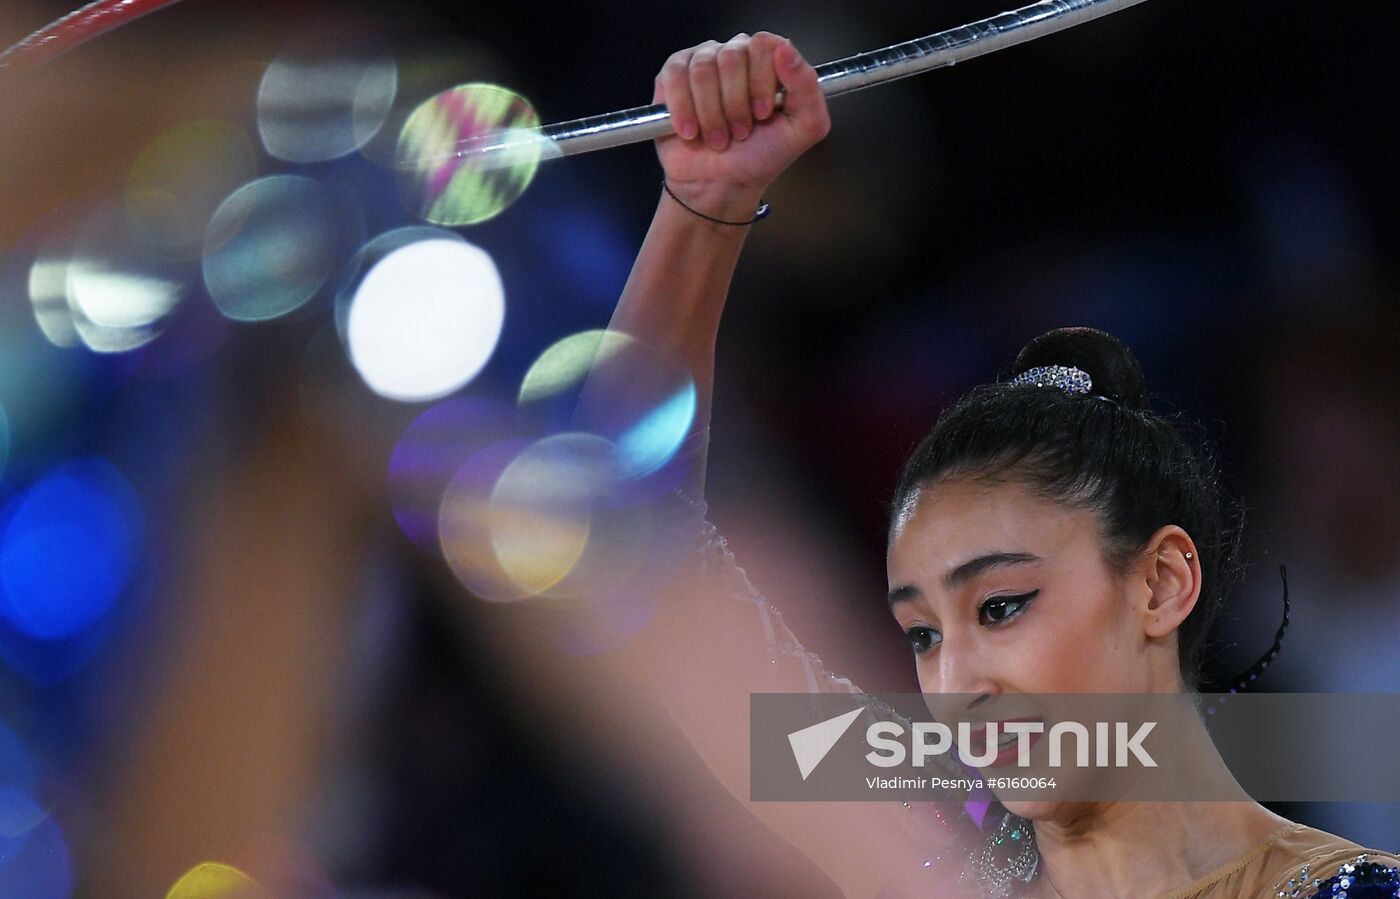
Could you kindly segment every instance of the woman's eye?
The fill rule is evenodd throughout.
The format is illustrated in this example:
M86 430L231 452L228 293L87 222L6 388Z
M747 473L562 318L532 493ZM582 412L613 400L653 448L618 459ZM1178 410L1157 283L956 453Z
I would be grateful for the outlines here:
M942 640L941 634L934 629L924 626L917 626L909 629L906 633L916 654L922 654L937 646Z
M1008 621L1020 614L1037 594L1039 590L1020 595L993 597L985 601L979 609L979 620L984 625L993 625Z

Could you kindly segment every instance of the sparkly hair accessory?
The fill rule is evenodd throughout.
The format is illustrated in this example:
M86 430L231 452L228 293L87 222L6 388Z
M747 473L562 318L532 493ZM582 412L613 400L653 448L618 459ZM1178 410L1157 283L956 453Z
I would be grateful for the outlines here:
M1088 374L1082 370L1074 367L1061 365L1036 366L1012 378L1007 384L1015 386L1057 387L1071 394L1090 394L1092 387L1092 380Z

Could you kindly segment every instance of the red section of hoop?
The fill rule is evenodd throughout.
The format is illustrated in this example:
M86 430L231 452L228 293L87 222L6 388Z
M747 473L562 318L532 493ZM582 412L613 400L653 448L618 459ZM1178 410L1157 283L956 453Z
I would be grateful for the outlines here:
M174 4L181 0L97 0L59 19L22 40L0 54L0 69L16 69L40 65L82 44L145 15Z

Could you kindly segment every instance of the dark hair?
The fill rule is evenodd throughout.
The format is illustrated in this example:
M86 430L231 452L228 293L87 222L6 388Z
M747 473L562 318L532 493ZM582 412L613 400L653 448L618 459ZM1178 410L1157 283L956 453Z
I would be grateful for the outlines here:
M1100 522L1105 560L1111 571L1124 573L1154 532L1170 523L1184 528L1196 544L1203 581L1197 605L1179 628L1180 666L1187 687L1197 687L1207 634L1227 595L1241 575L1239 548L1243 511L1223 493L1211 454L1188 443L1173 421L1150 411L1144 379L1137 359L1122 342L1103 331L1079 327L1054 330L1031 341L1016 357L1009 378L1040 365L1065 365L1081 369L1092 378L1092 395L1072 394L1058 388L988 384L974 388L944 412L905 465L894 496L896 516L922 487L944 479L1016 480L1048 500L1094 511Z

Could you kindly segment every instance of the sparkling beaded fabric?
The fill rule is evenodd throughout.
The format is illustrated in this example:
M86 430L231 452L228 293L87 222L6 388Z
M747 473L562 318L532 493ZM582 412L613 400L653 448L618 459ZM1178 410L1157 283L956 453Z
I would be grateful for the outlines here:
M1087 373L1075 367L1059 365L1050 365L1031 368L1010 380L1008 384L1012 386L1020 386L1053 387L1061 389L1071 394L1089 394L1093 388L1092 380Z
M962 879L974 881L981 894L992 899L1006 899L1020 894L1033 879L1039 867L1040 857L1031 822L1005 812L998 827L989 833L982 847L973 857L963 873Z
M1311 865L1304 865L1298 876L1291 878L1277 890L1276 896L1291 899L1373 899L1400 897L1400 868L1368 860L1370 853L1362 853L1352 861L1342 864L1335 875L1325 879L1315 877L1309 880Z

